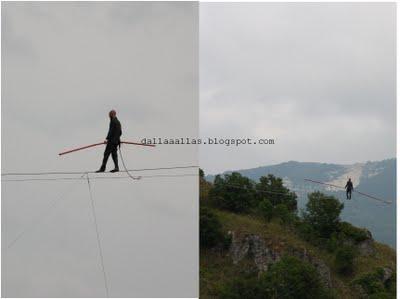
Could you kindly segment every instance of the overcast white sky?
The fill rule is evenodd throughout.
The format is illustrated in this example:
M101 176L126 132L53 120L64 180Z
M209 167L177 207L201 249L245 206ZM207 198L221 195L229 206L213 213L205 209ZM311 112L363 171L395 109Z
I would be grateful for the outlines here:
M284 162L289 160L344 163L351 163L395 157L396 132L395 71L395 3L201 3L200 9L200 136L276 138L276 146L246 146L239 148L220 146L201 146L200 163L207 173L214 173L232 169L248 168Z
M147 136L198 136L198 11L196 3L68 2L2 2L2 172L73 171L95 170L100 167L104 146L61 157L57 155L60 151L77 146L104 141L108 128L108 111L114 107L122 124L123 139L135 141ZM129 180L93 181L93 189L111 297L196 297L198 287L198 177L144 179L136 183ZM69 181L53 182L2 182L3 227L2 295L6 297L104 297L105 293L86 182L78 182L74 189L40 225L28 233L9 249L4 248L56 199L65 194L73 183ZM197 147L161 146L152 149L127 146L122 148L128 168L147 168L180 165L197 165ZM159 171L155 174L197 173L197 169L181 171ZM114 166L109 160L108 170Z

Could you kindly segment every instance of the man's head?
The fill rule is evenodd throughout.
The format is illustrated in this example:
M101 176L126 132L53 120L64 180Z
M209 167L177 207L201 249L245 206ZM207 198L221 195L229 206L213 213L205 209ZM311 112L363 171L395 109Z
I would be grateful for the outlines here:
M116 116L116 111L115 110L111 110L109 113L109 117L112 118Z
M349 178L349 181L351 181L351 178Z

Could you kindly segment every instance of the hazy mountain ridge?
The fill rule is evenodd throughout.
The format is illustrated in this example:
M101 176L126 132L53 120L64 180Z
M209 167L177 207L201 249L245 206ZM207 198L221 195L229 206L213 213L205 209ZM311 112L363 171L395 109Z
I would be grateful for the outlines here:
M375 239L381 242L388 244L394 248L396 245L396 158L379 161L370 161L363 163L356 163L348 165L308 162L304 162L290 161L275 165L265 166L249 169L237 170L237 172L254 180L258 180L263 175L271 174L283 178L286 186L296 192L298 196L298 205L301 210L307 201L307 193L315 190L319 190L336 196L345 203L345 208L343 212L342 218L358 226L365 227L371 231ZM345 199L344 188L348 177L352 177L356 190L369 194L388 201L394 201L389 205L355 194L350 202ZM312 179L341 186L343 186L343 190L322 185L314 184L304 181L305 178ZM214 176L208 175L206 179L213 182ZM225 174L233 171L228 171L223 173Z

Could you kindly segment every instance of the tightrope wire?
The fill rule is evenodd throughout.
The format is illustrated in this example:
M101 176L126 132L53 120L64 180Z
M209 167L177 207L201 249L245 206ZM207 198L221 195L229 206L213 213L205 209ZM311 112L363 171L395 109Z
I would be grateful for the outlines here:
M107 278L104 263L104 261L101 243L96 214L95 209L94 200L92 194L90 181L88 172L86 175L88 186L90 200L95 228L98 246L101 264L101 266L103 274L104 284L107 298L109 298L109 291L108 289Z
M57 204L67 197L73 190L76 185L77 184L72 184L66 193L62 194L54 200L48 208L32 220L32 221L29 226L28 226L23 230L7 245L7 249L11 248L17 241L29 231L33 229L42 221L48 216L50 211L52 211L54 207L55 208ZM80 178L76 178L79 179L84 178L85 174L83 174Z

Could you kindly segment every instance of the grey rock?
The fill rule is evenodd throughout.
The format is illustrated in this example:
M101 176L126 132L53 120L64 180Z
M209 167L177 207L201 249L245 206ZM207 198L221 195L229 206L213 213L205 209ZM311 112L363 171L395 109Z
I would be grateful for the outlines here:
M375 251L373 239L372 238L363 241L357 244L357 247L359 251L360 255L365 256L370 256L375 254Z
M269 266L279 261L282 255L282 250L274 249L272 245L268 245L263 238L258 235L252 234L244 234L239 236L234 232L228 232L231 235L232 241L229 252L234 264L238 264L244 257L252 258L260 274L263 272L267 271ZM331 288L332 284L330 269L324 262L308 253L305 249L300 250L291 250L290 254L308 262L315 267L321 277L323 283L326 287ZM280 245L281 249L283 247L281 243Z
M247 234L241 238L236 236L235 232L230 232L232 239L230 250L230 255L232 258L234 264L239 263L242 259L246 257L250 257L253 259L257 269L261 272L267 271L268 265L273 263L277 261L280 257L278 253L274 251L267 247L265 242L260 236L253 234Z
M385 283L390 279L392 278L393 274L393 270L391 268L387 267L383 267L383 273L384 271L382 279L383 283Z

